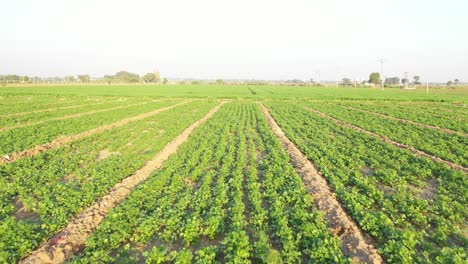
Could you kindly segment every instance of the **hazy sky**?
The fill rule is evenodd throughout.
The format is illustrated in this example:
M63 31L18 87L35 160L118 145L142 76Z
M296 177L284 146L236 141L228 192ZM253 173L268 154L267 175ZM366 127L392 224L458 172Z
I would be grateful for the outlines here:
M367 78L370 72L379 70L378 58L383 57L387 59L384 65L384 76L402 76L406 70L412 76L419 73L423 80L440 81L457 78L468 82L468 0L289 0L285 1L233 0L186 0L149 1L141 0L126 1L110 0L35 0L0 0L0 74L21 74L45 76L58 76L88 73L95 77L126 70L141 74L159 69L162 76L196 78L317 79L330 80L346 77L357 79Z

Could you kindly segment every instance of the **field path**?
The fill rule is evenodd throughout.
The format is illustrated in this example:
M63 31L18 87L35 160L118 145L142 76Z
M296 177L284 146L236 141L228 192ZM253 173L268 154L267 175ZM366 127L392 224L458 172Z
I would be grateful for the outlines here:
M184 143L196 128L205 122L217 112L226 101L224 101L210 110L203 118L199 119L177 136L169 143L143 167L117 184L105 195L100 198L90 207L86 209L69 222L67 226L47 241L39 248L19 263L61 263L81 250L84 246L87 238L91 233L100 223L104 218L108 211L116 206L124 200L137 185L146 179L167 160L170 156L176 152L180 145Z
M51 142L44 144L25 150L14 153L10 155L6 155L0 159L0 165L14 162L19 159L25 157L29 157L34 156L53 148L57 148L67 143L83 138L87 137L92 135L106 130L110 130L117 127L125 125L131 122L140 120L157 114L161 112L166 111L180 105L187 103L189 100L166 107L157 109L153 111L145 113L135 116L123 119L119 121L109 124L105 125L70 136L62 136L57 138Z
M378 253L371 241L359 228L351 219L347 214L330 189L326 181L314 166L298 148L294 143L289 140L263 104L259 104L267 120L269 125L273 132L280 141L292 160L293 165L296 170L301 176L308 191L311 195L315 204L324 214L328 226L332 229L332 233L340 238L342 242L341 248L344 254L352 258L366 263L383 263L383 259Z
M406 119L400 118L395 117L380 113L364 109L358 108L359 107L346 106L342 105L342 107L367 113L376 115L387 119L394 120L419 126L423 127L440 131L444 133L451 134L453 134L461 136L468 136L468 134L463 132L451 130L452 129L443 128L436 126L426 124Z
M336 123L366 134L373 137L378 139L386 143L390 144L399 148L406 149L419 156L428 158L436 162L443 163L454 169L461 170L468 173L468 169L460 165L440 158L436 156L434 156L408 145L397 142L387 137L368 131L339 119L337 119L322 112L308 107L303 107L307 110L313 113L317 114L330 120Z
M63 120L81 117L83 116L90 115L97 113L109 111L126 108L129 107L142 105L147 104L153 102L160 101L158 100L154 100L152 101L151 101L139 103L127 105L118 106L114 107L95 110L68 115L47 119L41 120L41 121L25 123L13 126L6 127L4 128L0 128L0 132L14 129L23 127L36 125L51 121L59 120Z

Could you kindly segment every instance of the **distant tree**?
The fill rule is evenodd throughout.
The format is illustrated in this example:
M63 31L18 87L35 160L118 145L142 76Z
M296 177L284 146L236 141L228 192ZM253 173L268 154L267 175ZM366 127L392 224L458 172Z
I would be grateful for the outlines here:
M90 82L91 77L88 75L79 75L77 76L81 83L86 83Z
M193 85L197 85L201 83L200 81L196 80L195 80L190 83Z
M216 82L216 84L225 84L224 80L220 79L217 79Z
M22 78L18 75L6 75L5 77L4 75L4 80L6 80L8 82L19 82L21 79Z
M413 78L414 82L412 82L416 85L421 85L420 78L420 76L417 75L413 76Z
M125 71L120 71L115 74L115 79L120 82L127 83L134 83L139 82L140 78L138 74L132 73Z
M454 81L454 85L458 85L460 81L458 81L460 80L456 78Z
M407 78L402 78L401 81L403 85L405 85L409 84L409 79Z
M351 79L347 78L342 78L341 85L347 86L351 86L352 84L352 83Z
M385 81L385 85L399 85L400 83L400 78L398 77L388 77L390 78L386 78Z
M163 78L162 82L163 84L167 84L168 83L168 79L167 78Z
M109 85L114 82L115 82L115 76L109 75L104 75L103 80Z
M304 81L299 79L293 79L291 80L286 80L287 85L288 84L299 85L303 85L304 83Z
M148 73L143 76L143 81L146 83L158 83L159 81L159 80L156 74L154 73Z
M447 86L452 86L453 84L453 82L451 80L447 82Z
M64 77L64 80L67 82L71 83L76 82L76 78L73 76L68 76Z
M380 73L376 72L374 72L370 74L369 79L369 83L376 84L380 84L381 82Z

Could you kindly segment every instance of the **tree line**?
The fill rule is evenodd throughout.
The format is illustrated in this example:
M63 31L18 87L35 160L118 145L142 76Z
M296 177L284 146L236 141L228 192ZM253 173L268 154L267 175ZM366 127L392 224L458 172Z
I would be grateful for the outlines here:
M141 76L137 74L126 71L120 71L112 75L104 75L104 77L98 78L93 78L87 74L71 75L63 77L51 77L43 78L35 76L7 75L0 75L0 83L68 83L93 83L91 82L100 83L114 84L123 83L152 83L156 84L160 83L165 84L168 82L168 78L161 78L159 71L147 73Z

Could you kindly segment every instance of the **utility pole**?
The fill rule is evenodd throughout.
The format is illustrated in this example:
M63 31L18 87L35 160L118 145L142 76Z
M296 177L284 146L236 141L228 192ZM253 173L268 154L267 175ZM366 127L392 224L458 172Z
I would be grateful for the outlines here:
M409 83L409 77L408 72L404 72L405 80L406 78L405 88L408 89Z
M316 70L317 82L320 87L321 81L320 70Z
M383 71L383 67L385 60L384 58L381 58L377 60L380 62L380 67L381 83L381 90L384 91L384 82Z

